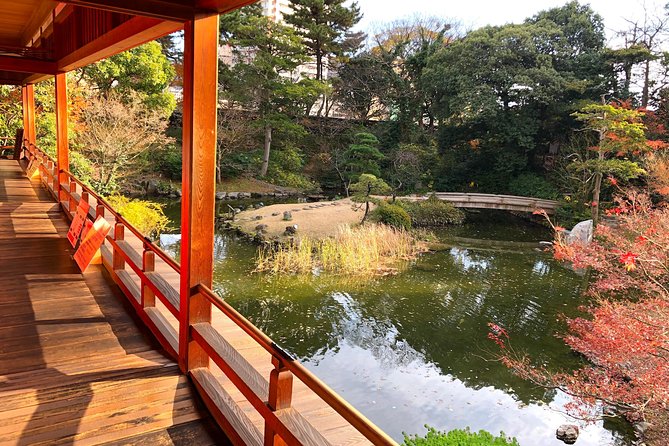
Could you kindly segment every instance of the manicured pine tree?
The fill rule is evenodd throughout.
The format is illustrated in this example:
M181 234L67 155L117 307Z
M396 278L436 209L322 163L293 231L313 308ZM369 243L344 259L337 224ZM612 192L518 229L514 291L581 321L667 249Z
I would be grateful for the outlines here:
M314 57L316 64L316 80L322 81L324 77L324 67L330 57L342 56L347 50L351 50L351 39L357 39L361 36L350 34L351 28L357 24L362 17L357 2L352 2L350 6L345 6L346 0L291 0L290 5L293 11L284 17L287 23L293 25L304 40L310 56Z

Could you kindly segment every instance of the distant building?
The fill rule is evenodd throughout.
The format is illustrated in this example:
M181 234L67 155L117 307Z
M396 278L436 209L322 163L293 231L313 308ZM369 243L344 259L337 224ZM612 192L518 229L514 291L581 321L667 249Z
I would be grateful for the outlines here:
M259 2L262 8L263 15L278 23L285 23L284 16L291 13L292 9L290 5L290 0L260 0ZM220 62L227 65L233 65L240 62L240 58L247 60L254 57L253 51L242 49L241 53L235 54L232 47L228 45L223 45L219 47L218 53ZM282 75L290 78L295 82L305 78L316 78L316 64L315 60L311 60L299 66L292 73L283 73ZM316 115L320 109L324 108L325 104L322 102L324 98L320 98L312 108L309 115ZM346 115L340 112L337 106L329 105L330 115L336 117L346 117ZM330 74L327 64L323 68L323 75L326 80Z
M270 18L276 22L283 22L283 16L292 12L289 0L261 0L260 2L262 6L263 12L265 16Z

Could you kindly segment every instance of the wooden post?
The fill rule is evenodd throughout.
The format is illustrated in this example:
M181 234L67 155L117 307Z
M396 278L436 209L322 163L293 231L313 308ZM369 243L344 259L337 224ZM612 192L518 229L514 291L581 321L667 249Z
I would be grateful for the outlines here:
M35 106L34 85L30 84L26 86L28 110L28 121L27 126L28 134L28 138L31 144L37 145L36 137L35 114Z
M125 261L122 255L114 245L112 252L112 268L114 271L121 270L125 270ZM124 240L124 225L120 222L116 222L114 229L114 241L120 241Z
M64 73L55 74L55 100L56 122L57 166L59 174L58 176L57 195L60 201L64 199L60 184L69 180L65 174L60 173L61 170L69 170L68 124L68 108L66 74Z
M23 138L29 142L34 144L35 140L35 113L34 90L34 85L26 85L22 87L22 98L23 120Z
M103 204L99 201L98 201L96 206L96 210L95 214L97 220L98 217L104 217L105 215L105 208Z
M155 306L155 295L149 286L142 282L141 297L141 303L143 308ZM155 269L155 253L145 247L143 253L143 260L142 271L146 273L147 272L153 272Z
M192 323L211 321L211 304L202 296L191 290L200 283L211 288L213 277L213 250L215 199L216 124L217 110L217 74L218 16L212 16L185 22L184 29L183 133L182 153L183 157L181 227L182 238L181 246L180 298L179 345L179 367L185 372L193 368L208 365L208 359L197 343L191 342L189 328Z
M269 386L268 407L274 411L288 408L292 405L293 375L284 365L280 359L276 357L272 357L272 363L274 367L270 374ZM282 446L287 444L282 438L281 439L267 422L265 425L264 446Z
M76 193L77 187L77 183L74 181L70 181L69 186L69 212L72 213L76 212L76 208L78 204L76 200L72 194Z

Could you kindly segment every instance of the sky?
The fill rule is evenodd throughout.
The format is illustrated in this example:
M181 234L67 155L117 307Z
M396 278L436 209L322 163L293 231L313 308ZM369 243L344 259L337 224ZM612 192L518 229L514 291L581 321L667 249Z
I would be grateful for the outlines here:
M516 24L542 10L564 5L567 0L440 0L357 0L364 16L358 28L369 32L385 23L404 17L416 15L435 16L442 18L454 18L463 24L466 30L486 25L501 25L512 22ZM640 0L589 0L580 3L588 4L603 17L609 39L613 38L616 30L627 28L624 18L637 20L644 17L644 2ZM664 2L653 0L645 0L646 9L652 14L661 11Z

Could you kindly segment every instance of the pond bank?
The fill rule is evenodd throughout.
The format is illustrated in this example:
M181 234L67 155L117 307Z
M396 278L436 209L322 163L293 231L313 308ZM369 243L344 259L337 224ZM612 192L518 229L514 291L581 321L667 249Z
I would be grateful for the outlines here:
M340 227L344 225L353 225L360 222L364 214L364 209L359 209L359 205L348 199L317 202L316 203L276 204L255 209L243 211L236 215L235 219L231 226L250 236L255 236L260 232L263 240L280 240L294 236L299 238L304 236L318 240L323 239L338 233ZM295 234L285 235L287 226L295 227ZM284 212L290 213L290 220L284 220Z

